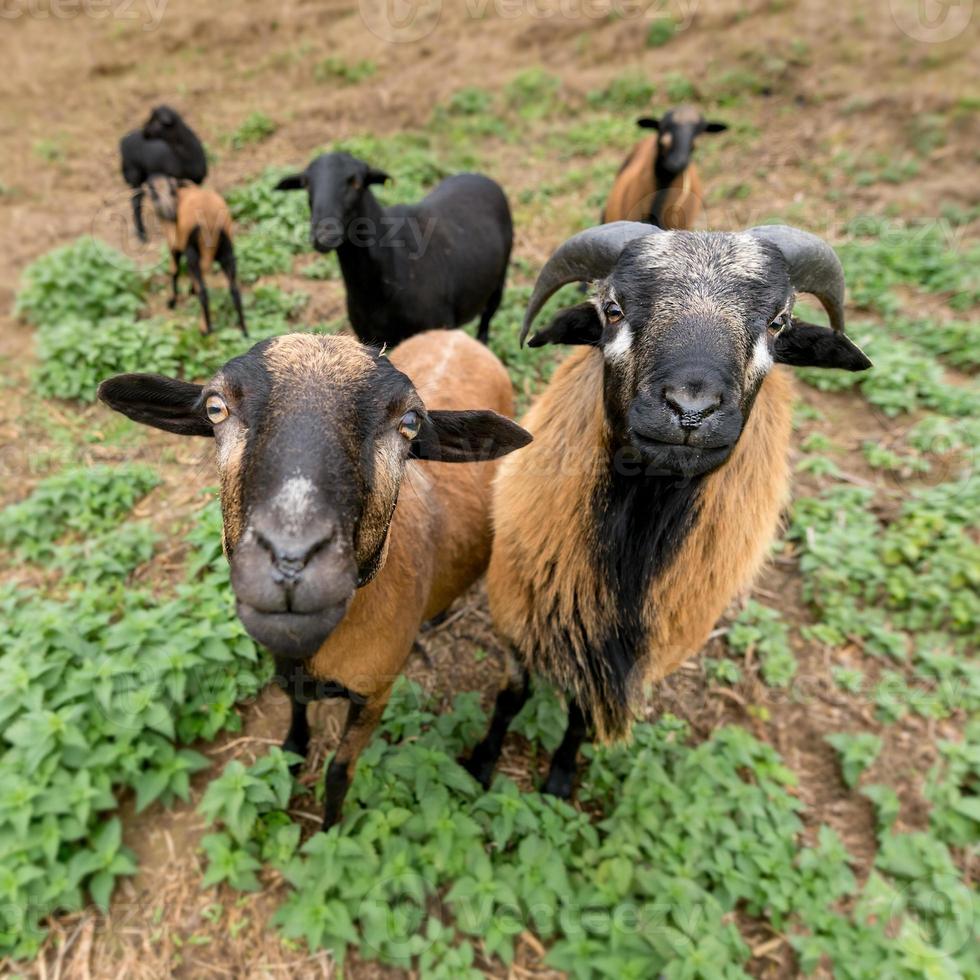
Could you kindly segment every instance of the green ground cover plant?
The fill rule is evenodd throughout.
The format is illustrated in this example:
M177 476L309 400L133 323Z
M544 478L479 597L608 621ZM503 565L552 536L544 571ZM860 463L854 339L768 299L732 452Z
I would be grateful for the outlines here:
M26 270L16 309L37 324L38 365L33 375L37 392L48 397L86 401L94 401L99 381L119 372L148 371L197 379L208 377L228 359L250 348L256 341L296 330L298 318L309 296L264 284L245 291L243 298L246 316L253 326L247 339L237 329L232 305L226 289L210 292L215 330L206 337L199 330L200 309L195 298L184 294L179 307L168 317L139 317L143 304L142 274L123 265L109 264L116 285L108 290L99 280L108 245L84 238L72 246L67 246L37 260ZM263 235L242 236L247 246L238 252L246 271L251 260L248 242L255 242L260 257L277 248L275 230L287 227L288 218L261 219L261 206L255 202L256 193L242 208L255 215L257 224L267 219L274 228ZM59 270L78 262L90 271L67 298L48 304L47 292L57 289ZM336 329L332 324L320 329Z
M275 750L248 768L235 761L212 783L199 808L213 829L204 846L209 862L204 886L226 882L234 888L254 890L271 869L285 876L291 890L275 918L284 936L310 949L328 947L342 964L347 952L433 977L480 975L473 967L473 943L504 964L511 963L518 935L528 929L549 947L546 963L575 977L648 977L653 970L669 977L742 977L751 952L730 919L736 906L786 932L811 968L825 954L840 976L866 976L873 967L910 979L923 962L938 976L966 976L976 959L963 930L969 926L969 901L940 911L904 889L908 878L921 885L911 861L920 860L945 875L952 867L946 846L932 840L927 848L912 835L891 835L875 878L862 889L848 867L850 858L834 831L822 826L813 845L804 845L793 776L771 748L738 727L723 727L696 745L684 724L671 717L637 727L633 745L588 750L589 766L582 783L583 812L553 799L521 791L504 775L484 794L453 758L481 730L486 718L470 694L457 695L450 711L438 713L420 688L400 680L378 737L361 757L346 821L304 843L284 809L296 788L289 773L290 758ZM549 694L529 714L547 719ZM896 942L885 929L897 922L902 933ZM839 910L842 899L855 911ZM549 743L550 723L541 732Z
M31 957L45 937L49 915L81 909L90 900L106 910L117 880L136 871L133 855L123 844L117 809L120 793L134 793L138 812L158 800L165 805L189 796L191 775L210 765L205 757L186 746L241 724L234 703L257 692L267 679L268 667L234 615L226 571L221 566L216 506L202 509L188 535L189 556L182 580L162 595L129 585L133 570L151 560L156 536L145 524L124 521L135 502L158 482L155 473L143 466L67 470L41 483L26 500L0 511L0 535L19 557L54 574L48 586L0 586L0 685L0 952L0 956Z

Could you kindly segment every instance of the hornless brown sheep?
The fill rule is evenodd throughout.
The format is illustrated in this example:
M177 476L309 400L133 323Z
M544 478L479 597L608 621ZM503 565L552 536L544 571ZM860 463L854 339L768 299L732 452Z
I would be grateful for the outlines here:
M292 720L284 748L306 755L309 741L307 706L310 700L337 696L351 701L342 739L326 773L325 829L338 820L359 754L370 739L422 623L440 614L484 572L491 551L490 488L496 458L530 442L528 434L508 418L514 405L507 371L487 348L461 332L417 334L387 358L349 338L296 334L266 340L229 362L204 386L154 375L126 374L103 382L98 394L107 405L140 422L185 435L214 436L221 483L224 545L240 617L251 635L276 656L278 678L291 697Z
M661 119L646 117L637 120L637 126L660 131L636 144L618 172L601 218L601 223L625 220L646 222L667 230L692 230L702 209L703 191L697 168L691 161L695 138L703 132L716 133L728 129L723 122L707 122L698 110L690 106L681 106L667 112Z
M172 309L177 303L179 271L182 257L186 255L190 275L202 309L204 321L203 334L211 333L211 320L207 289L204 278L216 258L226 276L241 331L247 337L247 332L238 284L236 263L232 241L232 222L230 212L223 198L213 190L188 184L163 175L154 175L147 182L153 206L164 228L171 256L170 264L172 295L167 305Z

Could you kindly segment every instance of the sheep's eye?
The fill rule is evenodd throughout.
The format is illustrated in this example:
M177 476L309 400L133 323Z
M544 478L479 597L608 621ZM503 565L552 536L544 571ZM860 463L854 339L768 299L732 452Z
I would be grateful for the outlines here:
M208 419L212 424L217 424L227 419L230 413L227 405L223 398L217 395L210 395L206 401L205 408Z
M361 181L359 177L355 175L350 175L347 180L348 185L354 189L360 189L361 185Z
M416 438L420 430L421 420L419 414L415 411L408 411L401 418L398 429L400 435L409 440Z
M784 310L777 315L770 323L767 328L771 337L777 337L788 324L790 318L790 314Z
M619 305L613 302L609 302L602 308L608 322L614 324L622 320L624 315Z

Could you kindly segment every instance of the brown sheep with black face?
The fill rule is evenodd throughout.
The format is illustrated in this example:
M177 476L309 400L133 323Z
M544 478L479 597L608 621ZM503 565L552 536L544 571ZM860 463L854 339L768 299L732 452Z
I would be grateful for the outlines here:
M695 138L700 134L722 132L728 128L724 122L707 122L698 110L690 106L680 106L665 113L660 119L645 117L637 121L638 126L659 131L637 143L620 168L601 217L601 223L625 220L645 222L666 230L692 230L702 209L703 191L697 168L691 161Z
M170 266L172 294L167 306L174 309L178 296L178 281L182 257L186 256L190 275L201 306L204 320L202 332L206 334L212 332L208 294L204 279L216 259L226 276L241 331L248 336L237 279L237 270L232 241L232 219L225 200L214 191L161 175L154 175L147 182L153 207L164 228L171 256Z
M153 375L121 375L102 383L98 394L106 404L137 421L184 435L214 436L220 477L224 545L240 617L251 635L275 654L279 679L292 698L292 721L284 747L305 756L309 740L307 705L313 698L342 697L351 701L345 729L326 776L325 829L338 820L358 756L377 725L422 623L440 614L484 572L491 551L490 486L496 459L530 442L528 434L508 418L514 408L509 377L498 359L485 347L463 333L423 332L405 342L388 358L350 338L297 334L266 340L229 362L205 386Z
M643 683L664 677L703 646L716 621L736 593L750 584L764 559L789 493L792 384L778 363L864 371L871 363L843 333L844 274L833 250L817 237L786 226L758 227L742 233L663 232L641 223L620 222L583 231L556 250L539 276L524 323L522 341L545 301L566 282L596 281L594 299L561 312L529 343L581 345L561 366L522 424L535 436L532 446L502 464L494 488L494 546L487 582L493 624L517 654L510 682L499 695L488 735L474 750L466 766L486 786L490 780L509 724L528 696L529 670L547 677L569 697L569 724L543 788L562 797L571 793L578 747L590 728L601 741L626 737ZM792 318L796 291L815 293L829 313L830 329Z

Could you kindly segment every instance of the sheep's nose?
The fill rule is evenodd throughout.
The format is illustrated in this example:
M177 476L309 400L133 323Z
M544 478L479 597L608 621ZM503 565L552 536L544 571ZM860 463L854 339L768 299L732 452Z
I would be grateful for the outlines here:
M665 386L663 393L664 400L676 417L681 428L696 429L719 408L722 402L723 392L721 385L705 381L696 381L682 384L673 384Z
M337 248L343 243L343 227L339 219L329 218L320 220L313 224L311 236L314 248L319 251L326 252Z
M333 521L324 520L296 534L277 532L269 528L255 530L255 542L269 554L273 570L272 575L273 581L279 585L287 585L299 579L311 560L330 545L336 536L336 525Z

